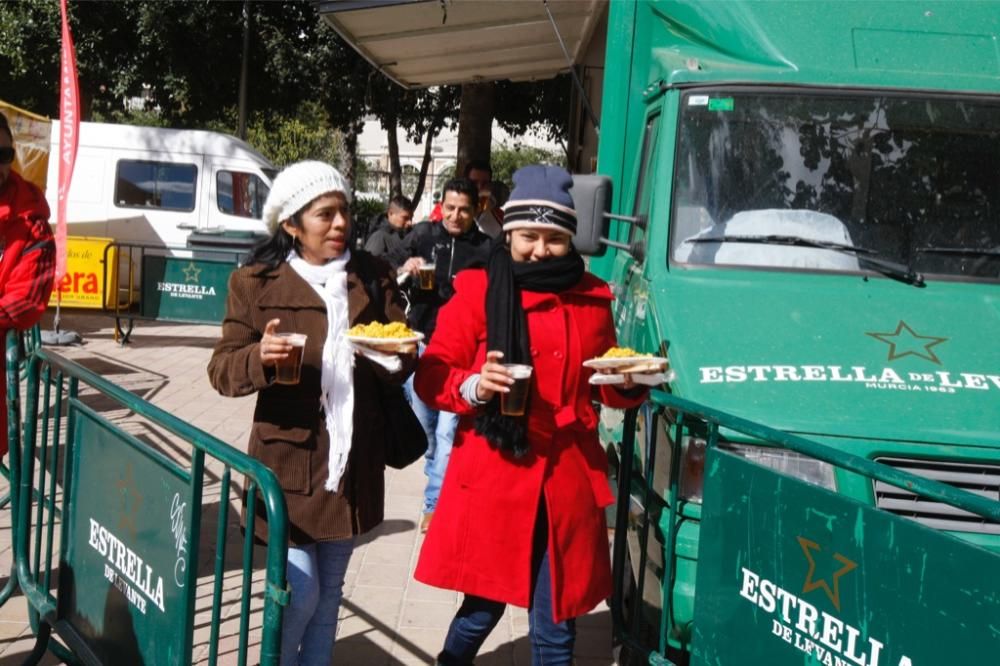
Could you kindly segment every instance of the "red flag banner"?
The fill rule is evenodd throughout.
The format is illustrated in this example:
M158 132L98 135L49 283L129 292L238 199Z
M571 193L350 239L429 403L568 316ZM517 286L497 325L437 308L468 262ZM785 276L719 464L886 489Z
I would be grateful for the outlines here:
M55 232L57 253L56 274L56 281L60 280L66 273L67 241L67 228L66 209L70 185L75 164L79 134L79 93L75 52L67 16L67 0L60 0L62 23L61 68L60 85L60 128L58 184L57 223Z

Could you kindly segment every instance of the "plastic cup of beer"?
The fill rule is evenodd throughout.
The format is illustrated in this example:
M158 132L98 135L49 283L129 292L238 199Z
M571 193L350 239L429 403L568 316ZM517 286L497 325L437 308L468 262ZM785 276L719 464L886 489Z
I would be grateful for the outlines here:
M533 370L532 366L520 364L502 364L509 371L514 382L509 388L509 392L500 394L501 398L500 408L503 415L520 416L525 413L531 382L531 378Z
M299 383L304 347L308 335L296 333L278 333L277 336L282 338L289 342L292 346L286 358L277 360L275 367L275 383L293 385Z
M490 190L480 190L478 198L478 212L482 212L488 209L490 206L492 194Z
M423 264L418 269L418 279L419 287L424 290L430 290L434 288L435 278L435 264Z

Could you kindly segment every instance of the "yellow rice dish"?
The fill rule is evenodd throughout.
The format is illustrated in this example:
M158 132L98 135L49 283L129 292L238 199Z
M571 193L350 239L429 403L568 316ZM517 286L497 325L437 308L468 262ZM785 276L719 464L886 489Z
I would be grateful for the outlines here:
M612 347L601 356L601 358L648 358L652 356L649 354L641 354L630 348L626 347Z
M347 334L350 336L374 338L409 338L413 337L417 334L402 322L392 322L388 324L384 324L380 322L373 322L366 324L358 324L348 330Z

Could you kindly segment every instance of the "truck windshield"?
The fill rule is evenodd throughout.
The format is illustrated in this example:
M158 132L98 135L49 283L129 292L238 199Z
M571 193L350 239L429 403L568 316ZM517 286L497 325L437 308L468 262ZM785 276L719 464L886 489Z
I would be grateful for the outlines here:
M822 94L746 91L687 92L682 101L675 173L671 257L676 263L717 264L854 272L873 270L863 257L875 257L930 277L997 282L1000 278L1000 100L964 99L912 95ZM833 245L857 248L858 252L837 251Z

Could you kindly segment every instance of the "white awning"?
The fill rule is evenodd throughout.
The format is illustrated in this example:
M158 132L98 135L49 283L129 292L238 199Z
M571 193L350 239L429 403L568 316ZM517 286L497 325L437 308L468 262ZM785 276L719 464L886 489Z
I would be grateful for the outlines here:
M411 88L507 79L516 81L548 79L570 68L542 0L320 0L317 4L320 13L342 37L378 69L402 86ZM574 64L581 58L607 0L548 0L548 5L568 53Z

